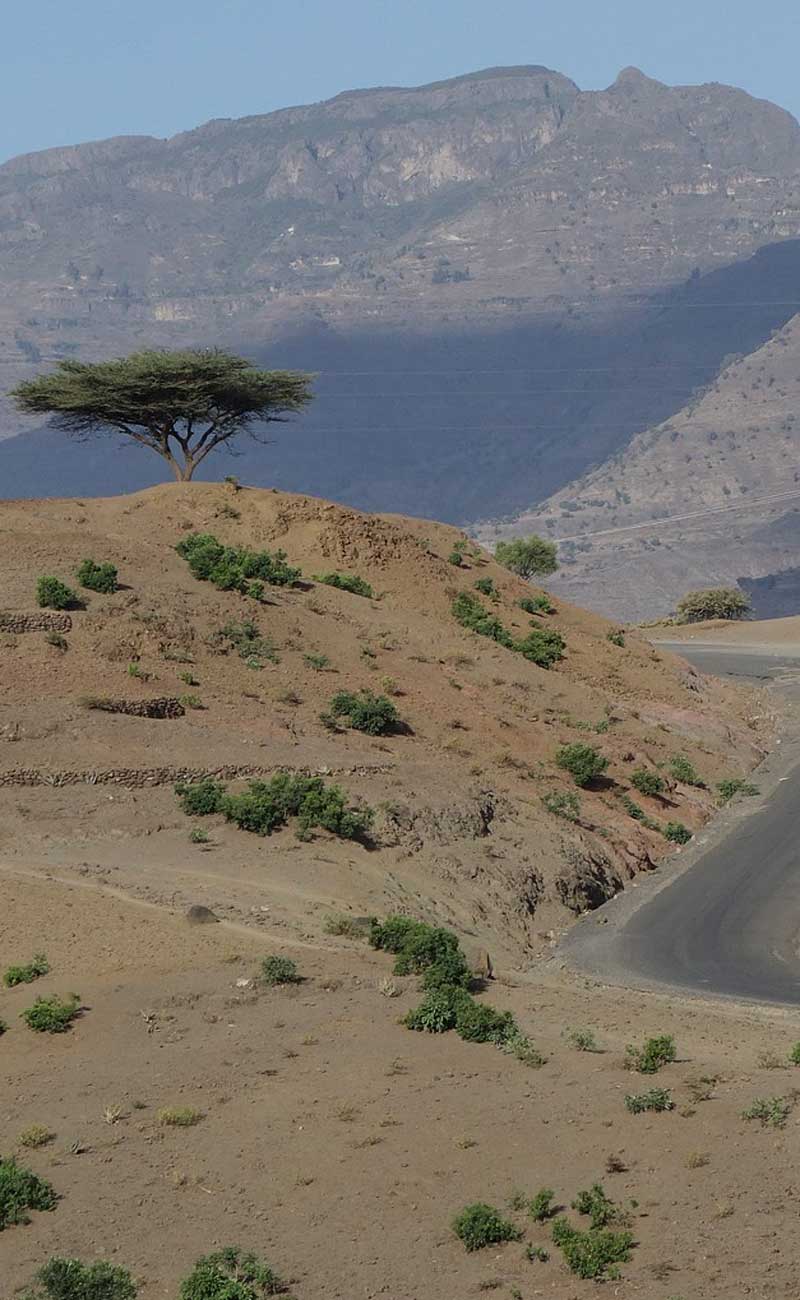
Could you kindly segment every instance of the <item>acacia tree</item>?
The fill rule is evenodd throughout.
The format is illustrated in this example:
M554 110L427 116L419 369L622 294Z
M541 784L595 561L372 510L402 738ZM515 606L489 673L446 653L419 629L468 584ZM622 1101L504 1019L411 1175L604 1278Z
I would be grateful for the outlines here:
M534 534L526 538L518 538L509 542L499 542L495 549L495 559L506 568L526 579L539 575L548 575L554 573L558 568L556 544Z
M190 481L198 465L216 448L247 432L258 441L266 441L258 426L287 419L287 415L299 412L311 400L310 376L301 372L260 370L244 358L220 350L142 351L126 357L98 363L60 360L55 371L22 383L11 394L22 412L50 416L52 425L80 438L111 432L121 433L160 455L170 466L177 481Z

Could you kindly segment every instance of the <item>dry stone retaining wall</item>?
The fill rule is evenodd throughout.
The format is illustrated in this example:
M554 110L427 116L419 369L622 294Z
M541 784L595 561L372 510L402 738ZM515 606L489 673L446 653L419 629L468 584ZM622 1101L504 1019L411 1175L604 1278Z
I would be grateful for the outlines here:
M131 700L97 697L87 701L87 706L93 709L112 713L160 719L172 719L184 716L185 712L184 707L177 698L164 697L147 700Z
M24 614L12 612L0 612L0 632L15 634L42 631L69 632L72 628L72 620L69 614L61 612L44 612L33 614Z
M194 782L206 779L230 780L246 777L267 776L279 771L301 772L312 775L369 775L385 773L391 770L391 765L364 766L335 769L301 769L284 766L267 768L250 765L226 765L215 769L201 768L162 767L147 769L112 769L45 771L41 769L16 769L0 773L0 787L43 786L60 787L84 784L95 785L120 785L131 788L174 784L178 782Z

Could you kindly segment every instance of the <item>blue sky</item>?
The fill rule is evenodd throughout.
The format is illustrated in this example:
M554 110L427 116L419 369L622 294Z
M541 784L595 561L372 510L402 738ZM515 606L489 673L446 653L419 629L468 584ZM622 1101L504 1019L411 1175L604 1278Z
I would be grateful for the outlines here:
M776 0L759 5L747 0L549 0L272 0L25 0L8 5L2 21L4 65L0 88L0 160L31 150L120 134L169 135L216 117L235 117L325 98L345 89L380 84L418 84L497 64L542 63L567 74L588 90L609 85L620 68L632 63L658 79L674 83L716 80L735 84L800 114L800 5L797 0Z

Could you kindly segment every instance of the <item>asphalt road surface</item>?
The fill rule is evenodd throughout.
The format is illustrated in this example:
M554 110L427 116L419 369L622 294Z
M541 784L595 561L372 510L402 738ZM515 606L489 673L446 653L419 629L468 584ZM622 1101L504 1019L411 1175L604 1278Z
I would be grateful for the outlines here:
M666 985L707 995L719 995L755 1001L800 1005L800 745L789 743L763 766L764 788L774 787L766 800L739 799L726 815L730 824L708 849L701 852L691 866L662 885L664 867L640 885L637 898L622 896L581 920L564 942L563 953L569 962L615 982L638 986ZM717 671L736 678L786 678L785 690L797 692L800 681L800 659L691 646L674 647L703 672Z

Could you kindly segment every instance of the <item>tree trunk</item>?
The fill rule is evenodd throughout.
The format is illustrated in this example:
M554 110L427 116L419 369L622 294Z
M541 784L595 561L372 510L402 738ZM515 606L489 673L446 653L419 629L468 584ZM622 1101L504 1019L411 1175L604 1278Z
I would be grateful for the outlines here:
M175 479L180 482L187 482L192 480L196 466L194 461L187 456L183 464L173 458L169 458Z

